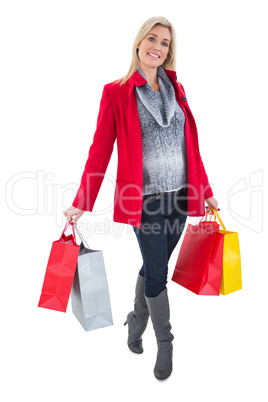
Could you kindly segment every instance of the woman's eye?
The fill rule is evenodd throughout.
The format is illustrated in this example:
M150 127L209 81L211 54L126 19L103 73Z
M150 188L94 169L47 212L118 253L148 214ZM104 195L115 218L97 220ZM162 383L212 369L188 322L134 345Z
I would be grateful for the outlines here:
M156 38L152 37L147 38L150 40L148 41L155 41L155 39ZM162 46L163 45L166 47L168 47L168 44L166 42L162 42Z

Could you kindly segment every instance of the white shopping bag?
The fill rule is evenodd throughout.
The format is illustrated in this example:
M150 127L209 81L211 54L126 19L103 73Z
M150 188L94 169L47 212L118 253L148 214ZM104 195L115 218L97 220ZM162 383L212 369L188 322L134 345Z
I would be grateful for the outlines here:
M113 325L112 313L111 308L110 299L105 267L102 250L93 250L89 248L77 227L77 225L74 226L81 240L80 248L75 275L71 292L72 310L74 315L86 331L92 330L107 326Z

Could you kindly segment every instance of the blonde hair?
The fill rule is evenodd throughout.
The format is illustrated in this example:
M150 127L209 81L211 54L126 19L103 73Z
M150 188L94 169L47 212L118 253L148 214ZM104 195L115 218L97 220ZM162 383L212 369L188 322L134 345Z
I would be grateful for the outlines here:
M169 47L169 50L167 58L162 65L163 68L171 70L176 70L176 37L175 30L172 24L164 17L159 16L157 17L153 17L144 22L138 32L133 44L131 64L128 72L125 76L120 79L115 81L115 83L119 83L121 87L125 83L137 69L139 66L139 62L138 51L137 47L143 39L147 36L150 31L154 26L159 25L169 28L171 35L171 39Z

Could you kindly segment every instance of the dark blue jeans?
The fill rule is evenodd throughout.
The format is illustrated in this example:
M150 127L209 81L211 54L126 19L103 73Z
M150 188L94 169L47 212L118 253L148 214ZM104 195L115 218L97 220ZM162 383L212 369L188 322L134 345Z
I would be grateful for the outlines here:
M133 226L139 245L143 260L143 264L139 273L144 277L145 291L145 296L150 297L156 297L166 288L168 271L168 262L171 255L180 238L184 228L187 217L187 189L184 188L180 190L143 196L143 207L141 221L141 228Z

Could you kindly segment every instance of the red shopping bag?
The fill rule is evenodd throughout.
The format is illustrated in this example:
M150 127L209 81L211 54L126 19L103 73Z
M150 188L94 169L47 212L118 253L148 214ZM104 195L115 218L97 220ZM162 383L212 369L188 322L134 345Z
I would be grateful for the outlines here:
M75 234L73 224L71 224L73 234L66 236L64 233L69 225L69 222L65 226L61 236L59 240L53 242L46 270L41 295L38 306L49 309L66 312L68 302L72 286L78 256L80 247L76 242Z
M224 235L218 233L220 226L216 221L207 220L209 214L206 214L206 220L202 221L197 225L188 224L186 232L180 250L173 275L172 280L191 291L199 295L219 295L220 289L222 270Z

